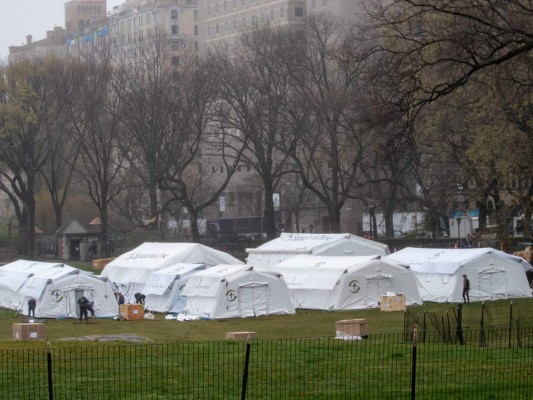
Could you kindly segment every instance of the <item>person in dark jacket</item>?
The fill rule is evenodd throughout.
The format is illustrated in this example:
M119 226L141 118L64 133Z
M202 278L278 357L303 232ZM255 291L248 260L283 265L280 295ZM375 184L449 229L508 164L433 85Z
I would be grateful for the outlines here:
M463 277L463 290L462 295L464 304L465 303L469 303L469 299L470 283L468 277L467 279L467 275L464 274Z
M144 294L137 292L139 293L135 293L134 295L136 302L136 304L139 304L144 305L145 303L146 296Z
M31 317L35 318L36 300L32 298L28 300L28 316Z
M84 296L83 296L79 298L78 302L80 314L80 323L84 318L86 322L87 320L88 322L88 310L89 300Z

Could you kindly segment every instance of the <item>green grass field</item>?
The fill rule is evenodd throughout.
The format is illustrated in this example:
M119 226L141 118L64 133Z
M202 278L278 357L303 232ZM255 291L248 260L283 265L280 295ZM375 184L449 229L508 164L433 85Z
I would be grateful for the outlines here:
M144 337L153 342L182 341L202 341L223 340L227 331L254 331L257 338L266 339L300 338L305 337L332 337L336 334L335 329L336 321L348 319L367 319L369 335L400 333L404 331L404 312L383 312L378 309L359 310L330 312L311 310L298 310L295 315L276 315L242 319L204 320L181 322L165 319L163 314L155 314L155 320L146 319L131 321L120 321L112 319L95 319L85 323L79 323L77 319L47 320L45 324L45 339L55 341L60 339L94 335L132 334ZM4 309L0 314L0 348L40 345L26 342L12 342L12 323L23 322L24 317ZM484 319L491 325L505 328L509 322L510 300L486 302ZM482 303L471 303L463 306L463 328L468 329L479 329ZM457 305L428 303L423 306L407 307L410 313L421 314L425 311L445 315L445 313L451 314ZM513 301L513 319L520 318L528 323L524 316L531 315L529 311L533 305L533 299L519 299Z

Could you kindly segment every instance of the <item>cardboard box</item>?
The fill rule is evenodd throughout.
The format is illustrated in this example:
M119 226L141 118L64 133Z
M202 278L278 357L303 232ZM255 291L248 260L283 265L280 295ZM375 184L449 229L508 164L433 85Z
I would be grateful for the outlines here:
M120 306L120 315L126 320L139 320L144 318L144 310L141 305L137 304L123 304L121 305Z
M227 340L228 339L238 339L251 340L255 339L256 332L252 332L245 331L241 332L226 332L225 336Z
M14 323L12 329L13 327L13 340L45 340L45 327L43 323Z
M92 261L92 269L97 270L103 270L105 266L109 263L115 259L113 258L107 258L103 259L96 259Z
M380 300L381 306L381 311L389 312L396 311L406 311L406 300L404 294L399 294L392 296L387 295L381 296Z
M337 336L355 336L364 338L368 337L368 319L351 319L349 320L341 320L336 322L336 330Z

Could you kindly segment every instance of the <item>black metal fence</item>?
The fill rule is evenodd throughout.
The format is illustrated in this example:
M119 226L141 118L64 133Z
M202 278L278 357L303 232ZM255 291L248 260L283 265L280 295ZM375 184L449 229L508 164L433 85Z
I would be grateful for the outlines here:
M425 332L427 343L420 343L416 329L407 341L404 334L379 336L371 335L365 340L346 340L334 338L314 338L271 340L168 343L150 344L95 344L51 346L43 349L5 350L0 352L0 399L23 400L171 399L413 399L503 399L533 399L533 327L520 330L520 341L509 342L495 339L507 333L494 331L482 347L478 344L479 331L465 331L463 344L441 343L431 338L440 332Z

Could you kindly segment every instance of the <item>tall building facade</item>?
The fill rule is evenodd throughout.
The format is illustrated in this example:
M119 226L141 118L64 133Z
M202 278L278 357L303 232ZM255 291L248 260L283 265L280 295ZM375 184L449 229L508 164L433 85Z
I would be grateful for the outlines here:
M61 27L55 27L51 30L47 31L46 38L36 41L34 41L32 35L28 35L26 38L26 44L19 46L10 46L9 49L8 61L10 64L25 61L38 61L52 57L63 58L67 56L67 50L65 46L65 41L66 35L65 30Z
M306 0L199 0L198 11L200 26L200 40L203 50L222 46L229 47L238 46L240 34L248 28L268 23L274 26L284 25L303 26L306 16Z
M65 3L65 28L67 35L69 35L74 32L83 32L88 27L94 24L95 21L106 17L107 0L71 0Z

